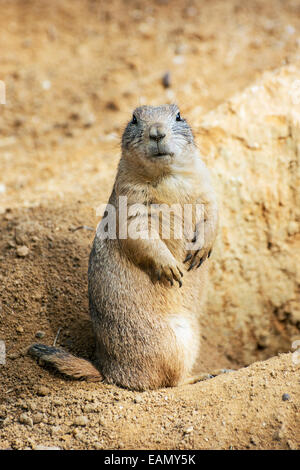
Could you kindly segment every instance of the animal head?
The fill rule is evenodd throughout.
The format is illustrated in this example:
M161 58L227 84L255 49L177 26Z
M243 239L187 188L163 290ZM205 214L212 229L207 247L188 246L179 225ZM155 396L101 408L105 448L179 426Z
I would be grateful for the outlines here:
M174 103L170 105L152 106L142 106L135 109L131 120L127 125L122 138L122 157L135 165L140 165L141 169L149 173L158 174L172 168L175 165L184 163L184 160L195 147L193 134L191 129L185 119L181 117L179 109Z

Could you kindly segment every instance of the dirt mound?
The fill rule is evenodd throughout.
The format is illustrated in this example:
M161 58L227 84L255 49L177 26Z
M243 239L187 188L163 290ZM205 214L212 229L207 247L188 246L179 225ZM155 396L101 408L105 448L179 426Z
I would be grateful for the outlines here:
M299 448L299 366L290 352L196 385L139 394L110 386L68 381L39 366L23 352L33 341L58 344L83 357L93 357L93 336L87 314L87 263L93 235L97 222L96 207L108 200L119 155L119 138L132 109L138 104L176 101L195 129L199 145L215 175L218 191L234 202L234 208L226 201L218 245L213 255L214 264L207 314L203 323L202 354L197 368L204 371L221 367L241 367L289 349L298 332L299 272L298 194L293 188L297 186L299 158L299 135L287 108L287 89L297 78L297 69L292 67L265 77L262 91L235 95L256 80L263 71L299 61L300 3L259 1L243 4L237 1L175 2L131 2L131 9L122 1L24 1L6 3L0 18L0 40L3 45L0 62L0 79L6 83L6 106L0 105L0 280L0 340L6 341L7 365L0 365L0 448L23 449L46 445L67 449L131 448L173 449L212 448ZM262 95L272 107L272 118L265 111L260 119L249 104L249 99L263 110ZM242 109L251 114L256 124L256 139L249 140L251 130L243 116ZM171 86L165 88L161 79L168 70ZM247 181L238 179L242 160ZM268 181L254 170L259 163L260 171L271 175ZM281 189L278 174L287 184L286 190ZM204 114L226 100L225 104L208 114ZM251 210L257 182L257 201ZM247 245L241 233L245 233L251 243Z
M299 381L292 362L291 354L286 354L216 378L190 386L140 393L125 391L112 386L100 385L96 387L82 382L68 382L48 377L46 386L36 385L32 384L30 393L23 392L17 400L10 398L5 406L1 406L0 413L2 422L1 437L1 447L19 449L57 446L62 449L113 449L244 449L248 448L281 449L299 449L300 430L299 411ZM45 373L41 372L38 382L43 384Z
M266 72L261 79L255 82L248 88L199 120L199 144L208 164L212 169L219 196L221 220L213 267L208 309L212 319L212 331L226 331L227 351L245 364L270 356L279 351L289 351L293 341L299 338L300 326L300 174L298 169L300 165L299 143L300 139L300 68L289 66L273 72Z

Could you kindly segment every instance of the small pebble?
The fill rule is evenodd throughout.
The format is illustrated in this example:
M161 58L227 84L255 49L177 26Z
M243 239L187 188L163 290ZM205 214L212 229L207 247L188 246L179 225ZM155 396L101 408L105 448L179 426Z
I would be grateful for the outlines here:
M107 101L106 108L109 110L114 111L118 111L119 109L119 107L117 103L113 101L109 101L108 103Z
M34 450L61 450L61 448L56 446L50 446L38 445L34 447Z
M85 411L83 412L89 413L95 411L95 406L92 404L86 404L86 405L82 407L82 411Z
M17 326L16 329L17 333L21 333L20 334L24 332L24 328L21 326Z
M34 413L32 417L33 424L37 424L41 422L42 422L44 417L42 413L36 412L38 413Z
M86 426L88 423L88 418L86 416L80 415L82 416L78 416L74 421L74 425L79 426Z
M99 443L95 443L94 446L95 450L103 450L103 445Z
M42 88L45 90L49 90L51 87L51 82L48 80L44 80L42 83Z
M2 340L0 340L0 365L5 365L6 363L6 346L4 341ZM1 313L1 308L0 311Z
M55 436L55 434L58 434L61 430L61 426L52 426L50 430L50 434L53 436Z
M35 411L37 407L36 403L33 401L27 401L27 405L28 407L31 411Z
M43 338L45 336L45 332L41 331L37 331L39 332L36 332L35 337L38 338Z
M190 434L193 430L193 426L189 426L191 427L186 428L184 431L185 434Z
M162 83L165 88L169 88L171 85L171 76L170 72L166 72L163 76L162 79Z
M177 65L181 65L183 64L185 59L184 58L184 57L180 55L177 55L173 57L173 63Z
M296 442L290 441L292 440L287 440L287 444L289 448L289 449L294 450L299 450L299 449Z
M22 413L19 418L19 421L20 423L28 425L32 427L33 426L33 422L32 418L29 417L26 413Z
M138 395L134 398L133 402L137 404L137 403L141 403L143 400L141 396Z
M86 128L88 128L94 125L96 121L96 119L93 113L89 113L85 115L83 119L83 126Z
M8 417L6 417L6 418L2 420L1 425L1 427L3 427L7 426L10 422L10 418Z
M77 428L76 427L73 431L73 433L72 433L75 439L80 440L82 440L83 436L83 432L81 431Z
M39 396L45 396L49 394L49 389L46 387L42 385L36 388L36 391Z
M26 257L29 253L29 248L25 245L21 246L19 246L16 251L18 256L21 257Z
M19 354L17 353L12 353L8 355L8 358L12 360L14 360L18 358L19 356Z
M290 396L288 393L284 393L282 396L282 400L285 401L289 401L291 397Z

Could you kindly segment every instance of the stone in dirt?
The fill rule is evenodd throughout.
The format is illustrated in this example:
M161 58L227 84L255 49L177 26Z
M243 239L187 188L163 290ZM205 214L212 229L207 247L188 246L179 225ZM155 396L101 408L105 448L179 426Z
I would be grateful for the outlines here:
M82 415L77 417L76 417L74 421L74 425L79 426L86 426L88 423L89 422L87 417Z
M17 247L17 255L20 257L26 257L29 253L29 249L26 245L22 245L22 246Z
M0 340L0 365L5 365L6 363L6 349L5 342L2 340Z
M54 446L50 446L38 445L34 447L34 450L62 450L60 447Z

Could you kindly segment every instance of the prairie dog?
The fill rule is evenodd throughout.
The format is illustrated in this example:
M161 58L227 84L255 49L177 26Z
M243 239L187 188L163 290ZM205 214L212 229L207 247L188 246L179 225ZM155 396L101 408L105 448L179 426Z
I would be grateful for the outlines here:
M134 390L145 390L194 382L198 379L190 375L198 355L200 342L199 317L202 313L205 296L208 261L217 232L218 216L216 197L210 181L209 173L198 152L190 126L181 116L177 105L163 105L158 107L142 106L136 109L123 134L122 141L122 153L114 185L105 214L97 229L89 260L88 277L89 309L95 335L97 359L95 365L83 359L78 358L60 349L37 344L31 346L29 352L54 366L63 373L71 377L116 384ZM174 221L184 222L181 210L187 205L193 209L187 224L188 231L194 234L188 241L185 231L181 237L176 237L177 226ZM112 208L116 215L116 237L102 235L107 231L108 215ZM171 219L169 209L175 205L173 223L169 224L170 238L163 237L162 222ZM150 219L157 222L151 236L135 237L132 228L138 228L138 233L147 233ZM128 211L121 214L122 203L126 199ZM194 209L198 205L203 209L200 214ZM136 203L143 210L136 210Z

